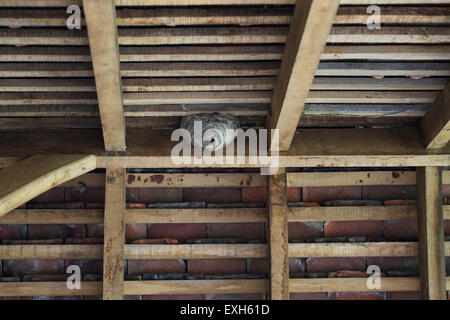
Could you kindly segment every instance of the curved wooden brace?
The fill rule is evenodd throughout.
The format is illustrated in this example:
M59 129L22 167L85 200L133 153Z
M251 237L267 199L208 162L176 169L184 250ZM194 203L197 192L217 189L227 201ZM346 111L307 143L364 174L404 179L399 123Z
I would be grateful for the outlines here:
M32 156L0 171L0 218L24 203L52 188L95 169L96 169L96 157L93 155L44 155L40 156Z

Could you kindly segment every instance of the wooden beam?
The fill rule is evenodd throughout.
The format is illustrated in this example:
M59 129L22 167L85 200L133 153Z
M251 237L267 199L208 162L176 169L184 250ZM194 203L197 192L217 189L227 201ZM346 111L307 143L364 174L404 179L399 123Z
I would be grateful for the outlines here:
M270 271L269 275L270 283L270 289L269 291L271 300L289 300L289 269L288 228L287 197L286 174L285 169L281 169L277 174L269 177L268 217L268 222L267 226L268 234L268 253L270 264Z
M98 102L99 106L102 124L105 147L106 151L125 151L126 147L125 136L125 121L123 109L120 69L120 63L115 10L114 1L108 0L83 0L83 10L86 17L90 47L97 91Z
M92 155L56 155L52 156L34 156L19 162L5 169L0 171L0 217L6 215L7 213L44 192L60 184L73 179L96 168L96 157Z
M125 181L126 169L106 169L105 205L104 236L103 281L103 300L123 300L124 266L125 224L124 220L126 199L125 192Z
M449 83L435 101L431 109L429 110L421 121L420 128L426 149L439 149L445 147L450 140L450 83Z
M320 61L320 56L324 47L339 5L338 0L326 1L310 0L306 1L297 1L293 19L291 23L284 55L279 75L273 93L271 104L272 115L268 120L268 129L279 129L279 146L271 145L270 149L284 151L288 150L293 138L311 87L315 73Z
M417 171L418 209L419 243L420 274L421 292L423 300L446 300L445 269L445 259L444 234L442 204L442 179L441 168L437 167L419 167Z

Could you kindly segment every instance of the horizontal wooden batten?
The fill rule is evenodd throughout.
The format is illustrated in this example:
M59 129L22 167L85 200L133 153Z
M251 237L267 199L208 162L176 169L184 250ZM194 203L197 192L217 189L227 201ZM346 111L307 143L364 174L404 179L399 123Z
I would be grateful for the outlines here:
M197 46L172 47L160 46L143 46L139 47L129 46L123 46L119 48L121 62L198 61L210 61L281 60L283 52L283 46L279 45L251 46ZM334 45L325 47L321 57L322 61L333 60L397 60L402 61L415 60L450 60L450 45L430 45L426 46L416 45L373 45L369 46L359 45L352 45L342 46ZM80 47L69 48L61 47L0 47L0 62L87 62L92 61L88 48Z

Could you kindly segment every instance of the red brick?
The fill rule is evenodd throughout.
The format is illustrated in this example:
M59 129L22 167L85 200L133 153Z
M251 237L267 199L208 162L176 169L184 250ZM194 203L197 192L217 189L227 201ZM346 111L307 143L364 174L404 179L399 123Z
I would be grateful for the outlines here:
M68 203L29 203L28 205L28 209L84 209L85 207L84 203L82 202L72 202Z
M77 224L55 225L49 224L51 225L28 225L28 239L47 239L66 238L70 237L73 238L77 238L77 237L81 238L86 236L86 230L85 225L81 225Z
M303 222L305 223L297 222L293 222L288 224L288 232L290 240L303 240L308 239L323 238L323 222Z
M362 186L362 200L379 200L383 201L388 200L409 199L414 200L417 198L416 190L416 186Z
M2 244L7 245L41 245L39 244L48 245L63 244L65 240L61 239L48 239L44 240L3 240Z
M421 296L419 291L414 291L408 292L401 291L397 292L387 292L386 295L386 299L389 300L421 300Z
M143 300L204 300L204 295L196 294L179 295L173 294L175 295L144 295L142 296Z
M92 202L96 203L100 202L104 202L105 196L105 187L71 187L71 188L67 187L65 190L65 202Z
M8 239L9 240L13 240L26 239L27 237L27 225L22 224L18 225L8 224L0 224L0 240Z
M182 202L182 188L127 188L127 202L132 203L159 203Z
M242 192L241 188L213 188L215 189L207 188L184 188L183 191L183 202L201 202L203 201L209 203L240 203L242 199Z
M146 239L147 237L147 224L126 224L125 227L125 234L126 242L130 242L136 240L142 239Z
M417 200L413 199L415 200L388 200L383 202L383 205L386 206L413 206L417 204Z
M171 260L128 260L128 275L141 275L145 273L185 273L187 269L185 261L181 259L175 259Z
M309 202L317 202L321 203L327 200L361 200L361 187L357 186L356 187L352 186L353 187L307 187L303 188L303 197L302 201Z
M246 273L246 259L200 259L198 260L188 260L187 266L189 273L210 274L242 274Z
M147 208L147 204L145 203L127 203L126 206L128 209L145 209Z
M247 273L258 274L267 274L269 269L269 263L267 259L247 259Z
M400 271L415 272L419 272L419 261L417 257L367 257L367 266L374 265L379 266L383 272L388 271Z
M236 239L257 240L265 240L265 230L264 223L217 223L215 224L207 224L207 238L232 238Z
M159 239L145 239L135 240L130 243L134 244L178 244L178 240L169 238L163 238Z
M290 202L301 202L301 188L297 187L290 187L286 190L288 190L287 195L287 201Z
M306 261L307 267L306 265L307 272L313 273L314 272L331 272L343 270L350 270L365 271L366 267L366 258L356 258L308 258Z
M328 299L331 300L385 300L385 294L380 292L373 293L351 292L346 292L342 293L329 293L328 295Z
M267 201L267 188L263 187L260 187L256 188L242 188L242 202L245 203L266 203Z
M104 209L104 202L100 202L96 203L86 203L86 208L89 209Z
M323 292L319 292L315 293L290 293L290 300L327 300L327 293Z
M99 238L104 236L104 225L102 224L87 224L86 227L86 231L87 237Z
M57 187L48 191L29 201L29 203L63 203L65 202L64 189L63 187Z
M66 244L103 244L103 238L66 238L65 241Z
M444 235L446 236L450 236L450 220L444 220Z
M31 275L25 275L22 280L22 281L27 282L46 282L57 281L62 282L66 281L70 274L35 274Z
M65 267L65 271L71 265L75 265L80 267L82 275L83 276L86 274L102 274L103 272L103 261L101 260L66 260L64 263Z
M265 294L263 293L255 293L251 294L206 294L205 297L206 300L264 300L265 298Z
M177 223L170 223L166 224L148 224L148 239L170 238L177 239L181 243L183 243L190 239L198 239L206 237L206 224L199 224Z
M409 220L393 221L385 221L384 223L383 234L384 238L391 239L417 239L418 235L418 225L416 219L407 219Z
M450 197L450 185L442 185L442 196L445 197Z
M382 227L383 225L381 221L353 221L349 222L345 221L330 221L325 223L324 227L324 231L325 237L345 237L360 236L380 238L382 237Z
M306 259L302 258L290 258L289 261L289 272L292 273L302 273L306 271Z
M32 274L51 274L64 273L64 262L61 260L5 260L3 262L4 276L22 277L23 275Z

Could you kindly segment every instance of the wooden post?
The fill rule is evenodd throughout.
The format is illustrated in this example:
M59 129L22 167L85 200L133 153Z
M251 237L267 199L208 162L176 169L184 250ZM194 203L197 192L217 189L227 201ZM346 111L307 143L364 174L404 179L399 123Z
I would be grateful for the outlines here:
M125 230L124 218L125 208L125 169L107 169L106 174L105 214L104 223L104 260L103 289L103 300L123 300L124 266L124 252Z
M289 267L288 244L288 221L286 175L285 169L280 169L279 173L269 177L268 221L268 242L270 265L270 274L269 272L270 286L269 293L272 300L289 300Z
M442 174L441 168L437 167L421 167L417 169L418 209L419 241L420 276L421 290L422 298L426 300L446 300L445 264L444 241L442 203L442 194L441 190Z

